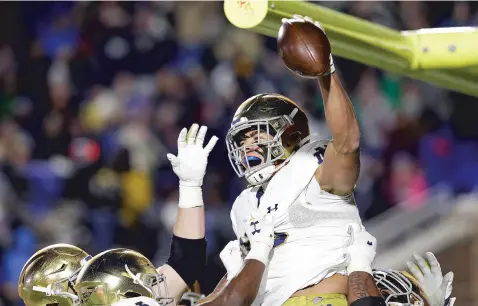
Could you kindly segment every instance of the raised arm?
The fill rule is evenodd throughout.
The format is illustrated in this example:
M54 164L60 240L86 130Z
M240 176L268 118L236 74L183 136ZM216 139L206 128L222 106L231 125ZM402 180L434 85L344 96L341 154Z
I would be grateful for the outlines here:
M319 83L324 103L326 121L332 135L332 139L326 149L323 163L318 169L316 173L316 178L322 189L334 194L341 195L345 195L349 194L353 191L359 175L360 166L359 149L359 145L360 135L359 128L352 104L341 84L340 79L334 71L330 74L325 76L319 77Z
M332 139L325 151L323 162L316 172L315 176L321 187L321 189L337 195L348 195L353 191L358 178L360 165L359 154L359 145L360 135L358 123L350 100L342 85L338 76L335 72L332 56L330 53L329 61L329 70L324 74L316 74L324 103L326 121L332 135ZM312 44L310 43L300 46L300 42L298 46L296 43L295 49L300 50L306 49L308 52L297 51L297 54L303 53L311 54L315 58L326 58L329 54L323 54L324 51L323 44ZM295 14L292 19L283 19L283 24L302 23L310 23L323 30L320 24L308 17L303 17ZM301 66L296 62L305 61L305 59L294 57L295 68L304 70L304 67L310 67L311 62L303 62ZM304 75L309 78L314 76L310 71L295 71L300 75Z
M173 170L179 179L179 207L171 244L170 256L166 265L158 268L158 272L163 273L166 277L168 293L178 301L183 293L199 278L204 269L206 261L205 218L202 194L202 184L206 169L208 156L218 140L214 135L204 148L203 145L207 130L206 125L199 128L197 124L193 124L188 132L186 128L181 131L178 140L178 155L168 154L167 157L171 162Z

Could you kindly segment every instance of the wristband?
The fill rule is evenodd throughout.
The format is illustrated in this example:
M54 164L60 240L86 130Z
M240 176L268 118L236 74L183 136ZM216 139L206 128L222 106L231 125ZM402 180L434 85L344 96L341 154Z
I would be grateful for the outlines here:
M324 76L333 74L335 71L335 67L333 59L332 54L330 54L330 65L329 69L324 75Z
M265 265L267 265L269 261L269 257L271 249L267 244L259 242L257 242L253 245L252 245L251 249L245 258L245 260L252 259L254 259L260 261Z
M178 203L179 208L189 208L200 207L204 206L202 192L202 187L194 186L186 186L181 182L180 181L179 190L179 205Z

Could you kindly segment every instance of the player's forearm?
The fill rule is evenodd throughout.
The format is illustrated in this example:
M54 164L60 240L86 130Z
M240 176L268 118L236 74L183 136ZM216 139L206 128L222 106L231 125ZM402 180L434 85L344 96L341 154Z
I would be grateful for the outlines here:
M214 300L218 295L227 283L227 273L218 283L213 291L207 296L199 300L196 305L198 306L201 305L209 305L211 304L206 304Z
M348 296L348 301L349 305L359 300L367 299L375 301L375 304L371 303L369 305L381 305L380 303L383 299L375 283L374 279L372 275L366 272L353 272L349 275ZM370 299L371 297L375 297L375 299Z
M196 304L199 306L248 306L252 304L257 295L265 267L263 263L257 260L251 259L245 261L245 265L239 274L235 277L211 300L201 303Z
M239 274L234 278L231 281L224 289L225 293L229 296L230 300L226 300L232 302L224 305L242 305L247 306L251 305L254 301L258 293L263 274L265 269L265 265L260 261L253 259L246 260L243 268Z
M327 124L331 132L336 152L344 154L354 152L359 148L360 133L358 124L352 104L341 83L337 73L333 73L329 75L320 77L319 82L321 92L324 102L325 112Z
M205 220L204 205L199 207L189 208L179 208L176 220L173 231L174 235L178 237L189 239L200 239L205 237Z
M166 264L156 269L158 273L164 275L166 283L168 290L168 295L178 301L183 294L187 291L188 287L187 285L180 275L169 265Z

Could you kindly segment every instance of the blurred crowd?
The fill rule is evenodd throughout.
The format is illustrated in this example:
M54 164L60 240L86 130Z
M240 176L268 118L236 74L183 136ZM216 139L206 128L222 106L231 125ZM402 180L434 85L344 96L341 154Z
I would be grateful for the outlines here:
M322 138L330 137L326 127L321 97L316 82L291 75L277 55L275 40L234 28L225 19L220 2L2 2L0 6L0 263L1 301L6 305L19 304L16 288L17 279L24 262L42 245L58 242L75 244L93 254L116 246L132 248L141 252L159 266L168 257L169 241L177 209L178 181L165 157L168 152L176 153L176 139L181 128L196 122L209 126L209 136L217 135L221 140L210 156L204 187L204 200L207 211L207 232L210 273L200 282L203 292L209 292L224 272L216 255L233 236L229 219L229 208L245 184L230 167L225 146L221 144L236 108L244 99L261 92L279 92L298 102L308 113L312 131ZM353 102L362 130L362 170L355 196L364 220L374 217L397 204L411 210L423 204L434 189L445 190L451 194L472 192L478 185L478 100L441 89L425 83L402 78L336 57L336 65ZM411 2L325 2L326 6L400 30L410 30L428 27L472 26L478 24L477 8L467 2Z

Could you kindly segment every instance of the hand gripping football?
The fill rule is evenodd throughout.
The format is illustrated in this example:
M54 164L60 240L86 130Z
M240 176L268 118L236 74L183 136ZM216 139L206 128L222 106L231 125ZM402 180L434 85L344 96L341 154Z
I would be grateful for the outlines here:
M279 31L277 41L280 56L287 67L295 73L303 77L310 78L314 78L326 74L330 68L330 60L331 48L330 43L326 35L318 23L314 23L309 17L295 17L291 19L283 19L283 23Z

